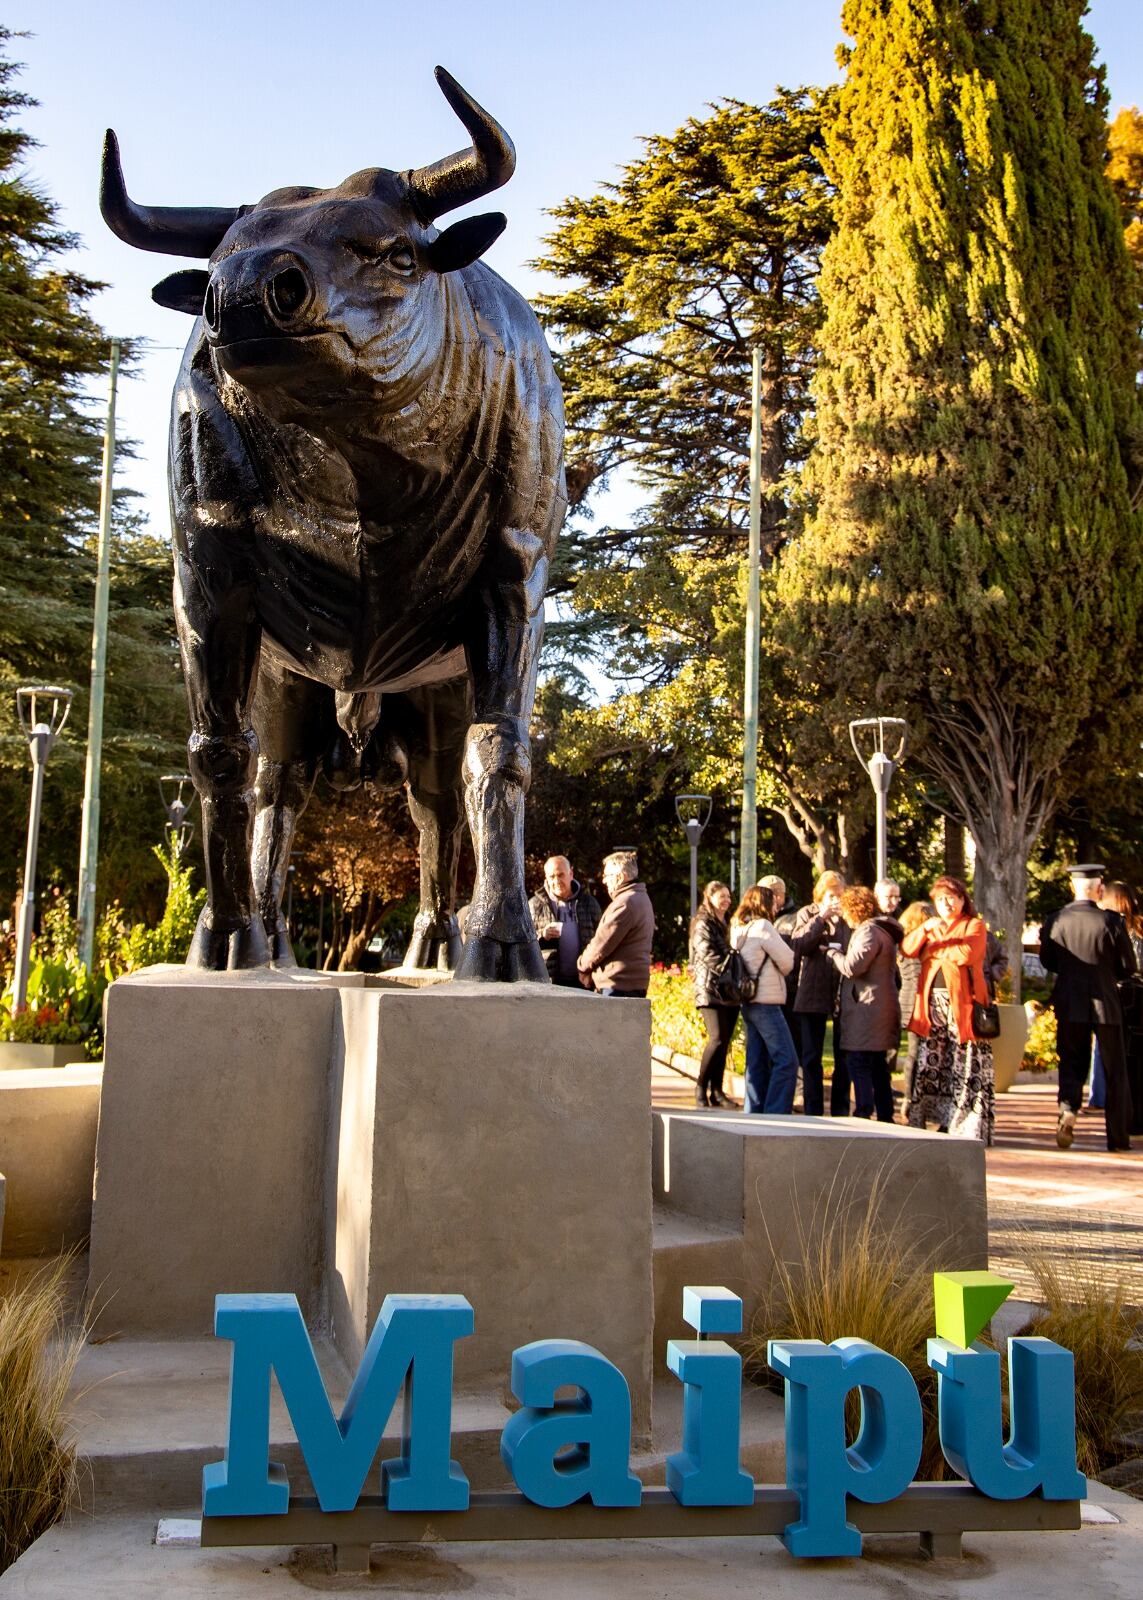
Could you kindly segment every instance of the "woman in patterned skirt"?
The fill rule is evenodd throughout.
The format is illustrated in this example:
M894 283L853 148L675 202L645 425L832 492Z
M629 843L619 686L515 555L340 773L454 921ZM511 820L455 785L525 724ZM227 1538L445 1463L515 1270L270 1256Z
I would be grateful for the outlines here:
M922 1128L934 1123L940 1131L992 1144L994 1118L994 1071L991 1043L975 1038L972 1027L973 1001L988 1002L984 971L987 932L962 881L948 876L936 879L930 894L937 914L904 937L901 956L920 958L922 964L910 1029L920 1039L907 1113L908 1125Z

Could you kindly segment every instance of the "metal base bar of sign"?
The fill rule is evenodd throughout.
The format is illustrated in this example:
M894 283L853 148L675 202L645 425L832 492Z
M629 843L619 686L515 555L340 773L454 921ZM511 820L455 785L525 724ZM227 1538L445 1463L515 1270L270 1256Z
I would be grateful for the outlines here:
M775 1536L798 1517L799 1503L795 1493L783 1487L757 1487L752 1507L683 1507L665 1487L646 1488L638 1508L597 1508L586 1502L557 1510L536 1506L516 1492L473 1493L467 1512L390 1512L378 1496L364 1496L352 1512L323 1513L314 1498L295 1498L282 1516L210 1517L202 1519L201 1543L203 1547L333 1545L338 1552L338 1570L368 1570L368 1549L375 1544L427 1544L476 1541ZM846 1516L863 1534L919 1533L923 1553L932 1557L959 1554L962 1533L1001 1531L1060 1531L1080 1528L1080 1501L1046 1501L1038 1497L1004 1501L990 1499L963 1482L914 1484L892 1503L870 1504L848 1499Z

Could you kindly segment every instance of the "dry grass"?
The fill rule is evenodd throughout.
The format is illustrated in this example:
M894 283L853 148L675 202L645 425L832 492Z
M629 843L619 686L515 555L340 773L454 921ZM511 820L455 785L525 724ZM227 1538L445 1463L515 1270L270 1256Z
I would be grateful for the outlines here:
M63 1515L73 1497L77 1471L74 1447L63 1436L64 1403L85 1334L65 1325L63 1286L69 1264L66 1256L0 1300L0 1572L4 1571L40 1535Z
M742 1349L748 1370L761 1382L774 1378L766 1362L766 1339L817 1339L827 1342L847 1336L865 1339L902 1361L918 1385L924 1417L924 1444L918 1476L926 1481L951 1475L940 1450L936 1410L936 1380L928 1366L926 1342L934 1330L932 1273L946 1263L936 1241L913 1235L906 1221L898 1220L896 1207L887 1215L886 1198L892 1157L877 1176L870 1191L857 1191L852 1183L836 1180L807 1222L801 1221L793 1260L775 1260L774 1276ZM858 1396L851 1395L847 1405L850 1438L857 1432Z
M1073 1247L1054 1250L1052 1255L1033 1249L1026 1255L1043 1304L1021 1333L1043 1336L1072 1351L1075 1359L1077 1460L1081 1470L1091 1477L1123 1456L1122 1436L1143 1411L1143 1351L1138 1310L1129 1304L1125 1283L1102 1271Z

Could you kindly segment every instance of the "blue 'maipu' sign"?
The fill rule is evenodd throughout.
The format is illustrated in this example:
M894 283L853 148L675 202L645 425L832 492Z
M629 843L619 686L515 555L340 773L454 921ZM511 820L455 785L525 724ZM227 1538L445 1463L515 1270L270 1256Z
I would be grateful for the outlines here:
M343 1513L357 1504L393 1406L405 1394L400 1454L382 1465L380 1492L390 1511L465 1511L469 1504L468 1480L450 1454L454 1345L474 1330L473 1307L460 1295L387 1295L340 1417L334 1415L296 1297L276 1295L218 1295L214 1331L233 1344L226 1458L203 1469L203 1517L281 1515L290 1507L285 1468L268 1460L270 1375L277 1378L322 1510ZM782 1537L797 1556L859 1556L862 1535L846 1518L846 1497L869 1503L893 1501L908 1487L919 1464L922 1444L921 1404L915 1384L902 1362L863 1340L771 1340L769 1362L785 1379L787 1486L798 1495L799 1515ZM1072 1354L1045 1338L1009 1340L1012 1438L1002 1439L999 1356L993 1350L930 1339L928 1361L937 1374L941 1447L952 1468L989 1498L1076 1500L1087 1488L1075 1462L1074 1369ZM622 1372L598 1350L577 1340L541 1340L513 1352L511 1386L521 1406L502 1431L501 1456L521 1494L534 1504L555 1509L585 1500L598 1507L638 1507L643 1488L629 1466L631 1419L630 1390ZM684 1385L682 1447L667 1458L667 1485L680 1506L749 1506L756 1486L739 1461L741 1358L728 1344L709 1335L742 1331L742 1302L724 1288L685 1289L683 1314L700 1338L668 1342L668 1366ZM854 1388L861 1398L861 1426L854 1444L846 1441L845 1401ZM557 1392L570 1386L575 1398L556 1400Z

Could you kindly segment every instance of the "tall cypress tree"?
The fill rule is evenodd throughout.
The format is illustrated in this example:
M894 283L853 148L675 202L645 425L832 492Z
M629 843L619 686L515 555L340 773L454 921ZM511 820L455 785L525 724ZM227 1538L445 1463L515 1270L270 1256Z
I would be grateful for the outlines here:
M1128 472L1140 420L1134 386L1136 302L1119 209L1104 174L1106 94L1079 0L846 0L842 24L853 39L826 162L836 185L837 232L825 250L820 288L826 312L816 384L817 440L806 474L813 509L782 577L796 632L819 638L840 696L855 710L904 711L918 736L917 754L977 843L975 890L985 916L1019 945L1029 847L1078 774L1080 753L1094 756L1138 677L1143 564Z

